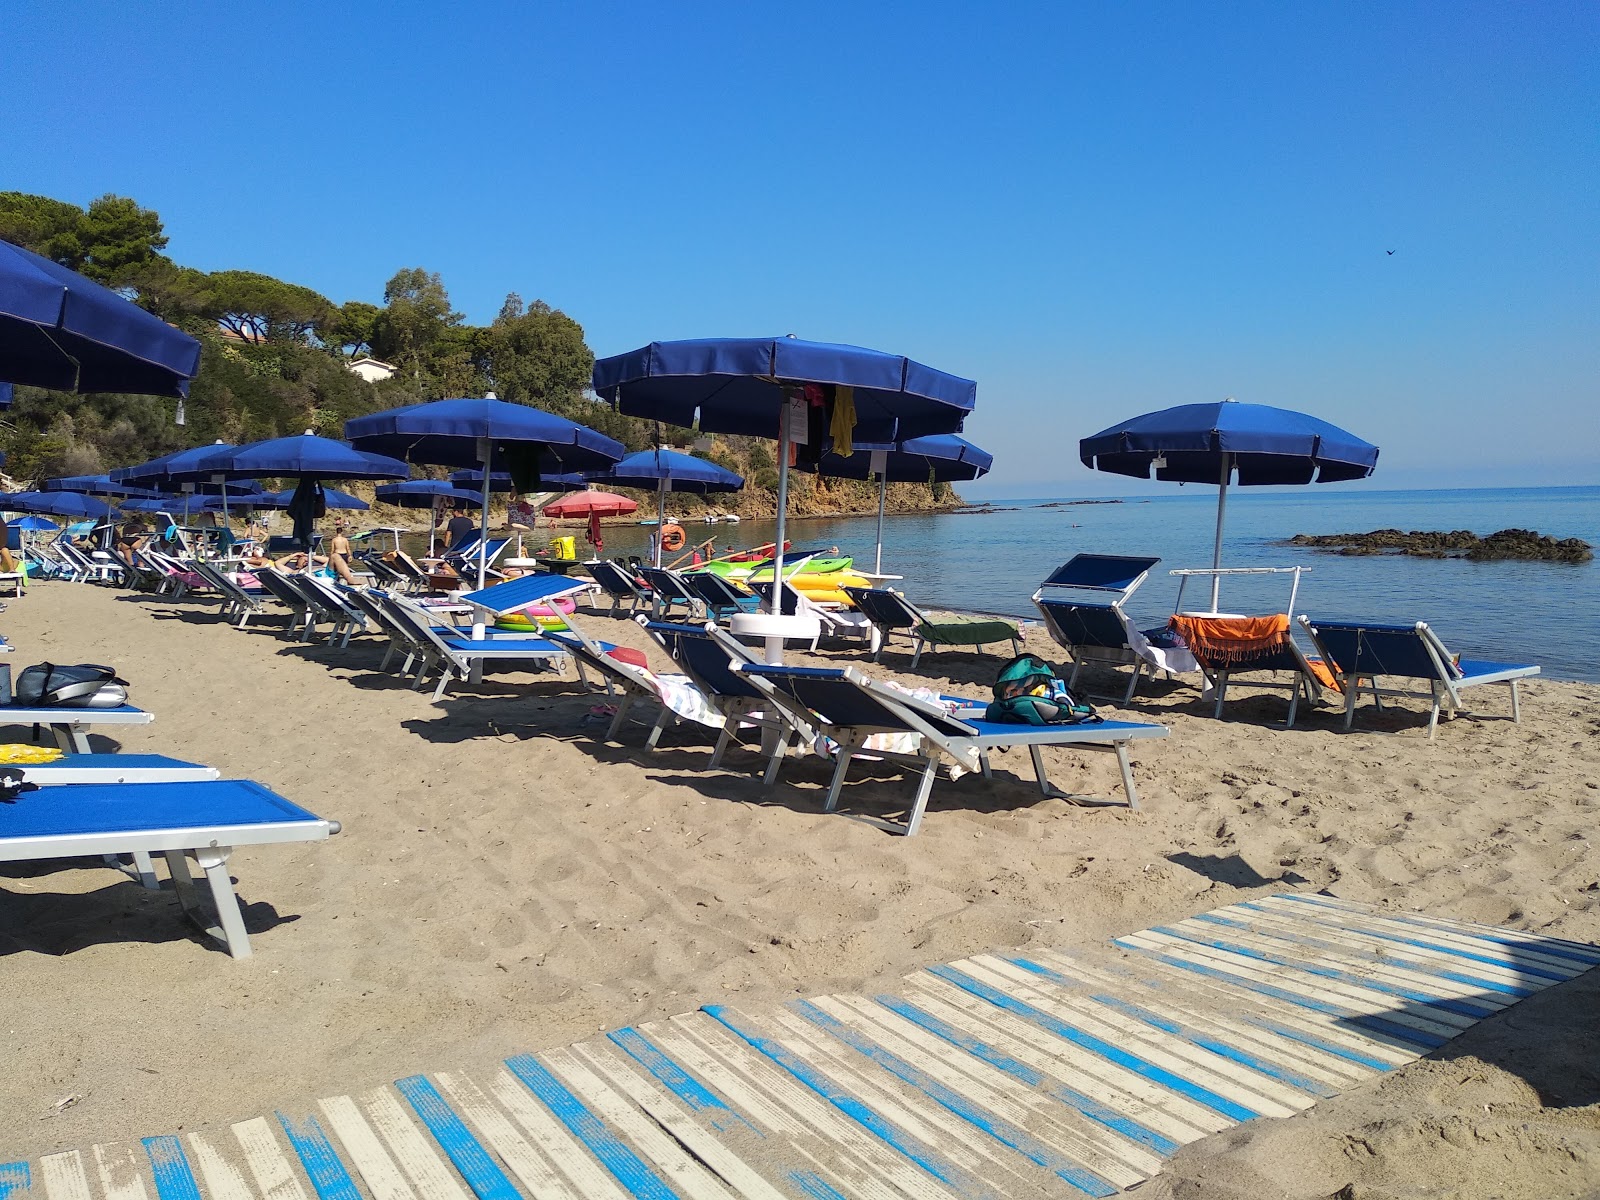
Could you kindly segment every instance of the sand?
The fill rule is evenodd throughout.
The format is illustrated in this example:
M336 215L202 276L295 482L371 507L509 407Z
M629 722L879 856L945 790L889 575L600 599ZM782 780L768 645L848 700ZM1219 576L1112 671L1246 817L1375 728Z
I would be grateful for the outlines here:
M1227 721L1213 721L1187 686L1155 685L1126 714L1168 724L1172 736L1134 753L1145 812L1040 799L1023 758L999 759L994 783L940 781L920 837L900 839L865 821L819 813L827 772L821 761L788 765L776 790L761 788L752 753L733 753L726 772L706 773L708 741L672 730L650 756L635 726L620 745L600 745L576 684L507 673L433 703L374 670L383 647L370 637L345 650L286 643L272 622L241 632L219 622L209 606L42 583L0 617L18 666L39 660L114 662L157 722L117 735L121 747L189 757L262 782L345 826L329 843L243 849L232 860L256 956L237 964L192 935L169 893L147 893L103 866L0 867L0 974L7 1070L0 1072L0 1160L241 1119L424 1071L473 1066L732 997L749 1002L892 984L903 972L973 953L1022 946L1077 947L1272 891L1299 889L1600 942L1600 865L1589 842L1600 807L1600 685L1536 681L1525 688L1523 725L1468 716L1444 724L1430 744L1420 704L1343 733L1327 712L1282 731L1283 698L1234 685ZM1485 1022L1438 1054L1287 1121L1258 1120L1184 1149L1144 1193L1186 1197L1581 1196L1600 1190L1600 981L1593 972ZM914 675L897 647L880 673L979 695L999 659L937 653ZM911 785L888 770L858 770L844 797L847 814L899 815ZM1054 778L1075 793L1118 796L1111 757L1049 752ZM608 638L646 647L636 627L596 616L588 624ZM1497 718L1509 709L1497 688L1479 706Z

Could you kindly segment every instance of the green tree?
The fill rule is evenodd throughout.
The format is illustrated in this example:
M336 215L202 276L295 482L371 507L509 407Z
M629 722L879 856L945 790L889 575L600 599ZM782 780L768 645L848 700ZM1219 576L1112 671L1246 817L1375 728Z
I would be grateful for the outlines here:
M209 275L210 296L209 307L219 324L243 340L253 342L305 342L312 336L332 323L337 311L327 299L310 288L284 282L267 275L249 271L229 270Z
M497 393L504 399L534 405L573 419L591 377L595 357L585 342L582 326L562 312L539 300L525 306L519 295L510 293L488 333L488 374Z
M83 263L81 233L85 212L78 206L46 197L19 192L0 192L0 238L73 269L79 269Z
M335 353L352 357L372 353L377 323L383 311L376 305L360 301L349 301L339 307L323 335L324 344Z
M84 258L80 271L89 277L111 285L119 284L125 272L144 265L159 257L169 240L164 234L161 219L155 211L143 208L130 198L108 194L91 202L82 222L80 236Z
M426 375L431 375L429 355L448 329L461 323L463 314L453 311L440 276L420 268L407 268L399 271L386 284L384 293L385 307L375 323L373 350L379 357L404 368L420 383Z

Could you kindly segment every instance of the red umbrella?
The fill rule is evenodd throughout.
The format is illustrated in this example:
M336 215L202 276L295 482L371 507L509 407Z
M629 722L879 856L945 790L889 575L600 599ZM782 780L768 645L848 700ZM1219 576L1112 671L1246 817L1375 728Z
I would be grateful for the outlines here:
M553 517L588 517L588 530L585 539L599 552L603 546L600 524L601 516L624 515L636 511L638 506L635 501L617 494L601 491L572 492L544 507L543 514Z
M629 514L635 512L639 505L633 500L617 494L601 491L585 491L570 493L545 506L542 511L546 516L559 517L608 516Z

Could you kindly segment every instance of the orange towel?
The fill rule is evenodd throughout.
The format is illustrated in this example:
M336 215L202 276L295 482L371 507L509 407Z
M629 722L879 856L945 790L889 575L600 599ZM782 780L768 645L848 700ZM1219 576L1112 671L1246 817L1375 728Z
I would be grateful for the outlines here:
M1202 617L1177 614L1170 618L1170 626L1195 656L1204 663L1225 664L1239 663L1268 654L1283 647L1290 640L1288 614L1253 617Z

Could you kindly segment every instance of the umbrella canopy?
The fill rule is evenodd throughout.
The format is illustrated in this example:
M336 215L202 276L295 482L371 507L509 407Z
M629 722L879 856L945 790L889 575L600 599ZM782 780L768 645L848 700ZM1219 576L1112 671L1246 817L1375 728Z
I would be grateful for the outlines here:
M108 475L88 476L57 477L44 480L38 487L43 491L68 491L88 495L118 497L116 496L149 498L158 494L153 490L111 480Z
M39 532L59 529L58 525L44 517L33 515L25 515L9 523L11 527L22 531Z
M1140 478L1152 477L1169 482L1224 483L1234 471L1239 485L1301 484L1362 479L1374 473L1379 448L1315 416L1269 406L1225 401L1218 403L1183 405L1139 416L1080 440L1080 460L1093 469Z
M346 421L345 433L355 447L365 451L403 458L410 462L463 467L483 466L479 439L488 439L491 469L520 466L519 453L534 454L536 471L555 473L606 468L626 453L622 444L583 425L526 405L489 398L481 399L447 399L382 411Z
M105 517L107 505L76 492L53 492L33 491L0 495L0 510L28 513L44 513L79 519Z
M409 480L404 482L379 485L375 490L375 498L378 502L409 508L433 508L440 497L453 505L478 505L482 502L480 493L442 481L428 480Z
M174 482L174 476L191 476L194 466L204 459L233 446L220 441L167 454L137 465L113 469L109 474L111 481L150 487L160 487Z
M653 540L654 566L661 566L663 549L660 531L666 522L666 496L668 491L681 491L699 494L737 491L745 485L742 477L710 461L662 448L632 454L606 471L590 474L591 481L613 485L656 489L658 499L658 528Z
M118 392L183 397L199 365L201 343L108 289L49 260L6 242L0 242L0 377L9 382L75 392Z
M1080 461L1094 469L1135 477L1179 482L1218 483L1219 495L1212 569L1220 570L1227 488L1235 472L1239 485L1304 484L1351 480L1369 477L1376 467L1379 448L1319 418L1290 410L1226 400L1218 403L1183 405L1132 418L1080 441ZM1211 610L1218 609L1220 576L1212 574Z
M955 434L925 436L899 443L873 444L855 443L852 454L845 457L831 451L822 457L816 468L818 475L861 480L876 478L881 485L876 532L875 573L882 573L883 528L888 482L949 482L975 479L987 473L994 456Z
M336 489L322 488L322 503L325 508L363 511L369 508L368 503L355 496ZM265 492L242 503L258 508L289 509L293 501L297 489L287 489L276 492ZM207 500L207 505L215 504L214 500Z
M126 513L153 514L164 512L174 514L182 510L185 506L186 497L158 496L126 499L120 502L117 508Z
M584 473L574 471L555 474L541 474L538 480L538 491L579 491L588 489L590 480ZM459 488L481 493L483 484L483 471L479 469L452 471L448 478L450 483ZM510 473L498 471L491 474L489 491L493 493L506 493L515 490Z
M507 469L517 492L538 491L540 475L606 468L626 454L624 445L585 426L532 407L489 398L449 399L392 409L347 421L344 432L360 449L404 457L407 461L447 466L478 466L485 474L481 487L481 531L477 587L483 588L487 569L489 503L493 470Z
M543 514L551 517L572 518L592 515L601 516L627 515L637 510L637 502L626 497L608 492L596 490L572 493L555 501L543 509Z
M688 428L697 422L702 431L776 437L780 409L788 386L810 384L851 389L857 437L874 440L958 431L976 401L976 383L925 366L907 358L861 347L781 337L716 339L658 342L596 362L591 379L595 393L625 414L653 418Z
M742 477L710 461L667 449L655 449L638 452L623 459L605 471L589 473L590 481L621 486L656 489L665 484L665 490L702 494L737 491L745 485Z
M265 440L238 447L212 447L212 453L198 457L184 470L168 470L167 477L177 482L188 480L196 482L212 481L217 475L232 480L271 477L305 480L343 479L376 480L406 479L411 471L406 463L374 453L363 452L343 442L307 433L300 435Z
M779 450L775 571L781 578L790 450L799 427L806 443L820 451L824 430L848 428L851 439L878 441L959 431L976 401L976 383L898 356L859 347L786 338L716 339L652 343L637 350L597 361L591 377L595 393L625 414L653 418L685 427L696 424L702 431L777 437Z

